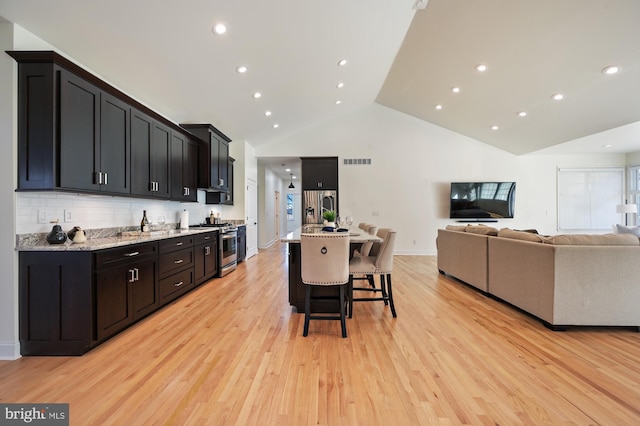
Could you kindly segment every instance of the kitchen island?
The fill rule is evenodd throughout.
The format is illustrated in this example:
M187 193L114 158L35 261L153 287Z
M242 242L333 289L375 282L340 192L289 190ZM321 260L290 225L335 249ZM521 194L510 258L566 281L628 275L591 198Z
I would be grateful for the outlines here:
M305 288L301 278L301 254L300 237L301 233L323 233L321 225L305 225L305 226L287 234L281 241L288 243L288 253L289 275L288 283L289 287L289 303L296 308L297 312L303 313L305 309ZM359 229L354 229L350 234L351 253L365 242L382 242L381 238L375 235L371 235ZM315 301L312 304L312 311L317 312L338 312L337 300ZM337 287L319 287L313 291L317 295L330 297L338 294Z

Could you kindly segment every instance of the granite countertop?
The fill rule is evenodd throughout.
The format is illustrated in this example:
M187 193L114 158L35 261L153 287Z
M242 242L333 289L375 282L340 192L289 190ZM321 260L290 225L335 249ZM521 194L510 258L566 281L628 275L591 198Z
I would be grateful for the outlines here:
M324 233L327 231L322 231L322 226L309 225L297 229L287 234L279 241L290 243L300 243L300 233ZM381 242L383 239L375 235L371 235L358 228L353 228L349 234L351 243L362 243L370 241L373 242Z
M93 237L87 230L87 241L83 243L75 244L68 240L62 244L50 244L46 242L46 234L31 234L18 236L16 243L16 251L92 251L134 244L154 241L208 232L216 231L216 228L206 227L202 228L192 228L188 230L173 229L171 230L144 232L134 231L126 231L111 235L102 235L98 233Z

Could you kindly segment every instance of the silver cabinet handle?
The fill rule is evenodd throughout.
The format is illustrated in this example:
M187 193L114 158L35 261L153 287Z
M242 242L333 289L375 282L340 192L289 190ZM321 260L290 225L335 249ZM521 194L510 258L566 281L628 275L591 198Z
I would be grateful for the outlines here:
M211 247L209 246L205 246L205 255L210 255L211 253Z
M134 282L135 280L135 273L134 269L131 269L128 271L130 275L129 282Z
M180 242L176 243L176 246L180 246L183 245L183 242Z
M138 268L134 268L135 276L135 281L139 281L139 270Z
M179 287L185 283L182 281L179 282L174 284L174 287Z
M137 251L134 252L126 253L125 252L124 256L129 257L131 257L139 255L139 252Z
M104 185L108 185L108 173L104 172L106 173L102 173L104 174L104 179L103 181Z
M184 260L182 259L177 259L179 260L175 260L174 263L176 264L180 264L184 262Z

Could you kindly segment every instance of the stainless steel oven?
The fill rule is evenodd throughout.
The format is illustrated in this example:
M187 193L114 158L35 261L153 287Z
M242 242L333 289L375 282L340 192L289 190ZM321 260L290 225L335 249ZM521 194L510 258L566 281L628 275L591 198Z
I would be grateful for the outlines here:
M221 227L219 232L218 257L218 276L221 277L226 275L237 268L237 227Z

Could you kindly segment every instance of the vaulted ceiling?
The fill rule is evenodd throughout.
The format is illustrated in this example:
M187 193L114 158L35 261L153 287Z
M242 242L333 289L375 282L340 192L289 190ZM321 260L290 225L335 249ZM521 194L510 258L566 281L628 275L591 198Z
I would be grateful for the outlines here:
M317 2L294 0L251 2L188 0L172 2L117 0L94 2L83 0L0 0L0 16L31 32L124 91L176 122L210 122L233 138L259 146L288 133L295 132L375 102L519 155L568 145L572 152L640 152L640 0L418 0L424 9L414 9L416 0L328 0ZM608 151L602 151L602 139L592 136L615 129ZM212 26L221 22L228 26L225 34L215 35ZM621 68L614 76L601 71L612 64ZM565 96L560 102L551 98L556 93ZM476 71L476 65L486 65L486 72ZM248 67L245 73L236 72L240 65ZM343 67L337 64L342 58L348 61Z

